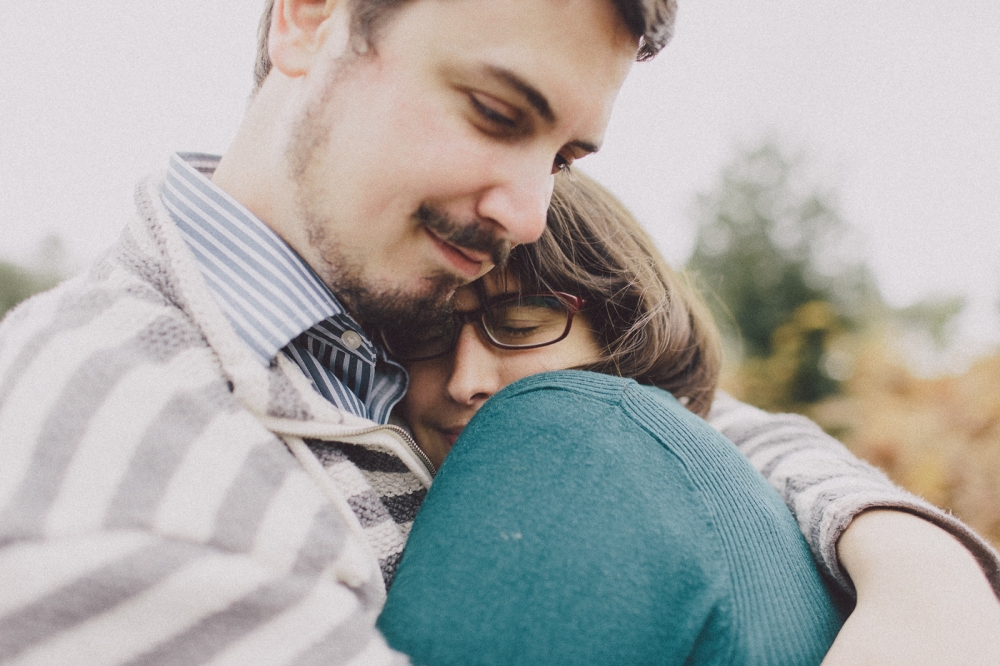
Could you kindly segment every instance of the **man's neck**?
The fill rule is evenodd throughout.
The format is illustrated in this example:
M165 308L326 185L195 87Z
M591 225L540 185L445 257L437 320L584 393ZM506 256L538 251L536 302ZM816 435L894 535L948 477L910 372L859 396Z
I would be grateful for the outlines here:
M287 142L287 130L281 131L284 124L275 121L284 117L280 102L280 92L271 88L280 87L280 82L273 82L269 78L251 103L232 143L222 158L212 178L213 183L229 194L275 232L310 264L310 259L307 255L309 245L301 224L295 224L297 208L294 199L294 189L289 179L284 148Z

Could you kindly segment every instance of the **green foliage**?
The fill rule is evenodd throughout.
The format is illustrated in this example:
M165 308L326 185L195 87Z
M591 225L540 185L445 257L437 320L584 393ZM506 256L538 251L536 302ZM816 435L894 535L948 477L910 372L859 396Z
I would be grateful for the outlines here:
M931 297L904 308L896 309L894 313L895 318L905 327L925 331L938 348L942 348L947 345L951 337L955 317L964 309L966 302L963 297Z
M753 393L745 398L771 408L790 408L813 403L839 390L838 378L831 376L824 361L834 339L857 326L867 313L883 307L874 280L867 268L852 253L850 228L839 215L833 194L804 179L801 162L787 158L773 142L742 154L723 171L718 189L699 198L699 229L695 249L688 266L708 289L719 321L736 327L725 333L740 345L746 358L747 382Z
M5 261L0 261L0 319L9 310L32 295L55 286L62 278L66 270L66 261L61 240L53 235L43 240L39 248L36 268L29 268Z
M874 325L897 331L920 331L940 349L948 344L956 315L964 308L964 299L952 297L931 298L897 310L885 305L873 277L859 253L859 244L838 212L835 193L811 181L804 161L787 157L774 142L766 142L757 148L743 153L724 169L714 191L699 197L698 236L688 268L698 276L731 347L740 349L741 362L734 378L742 398L765 408L807 411L808 407L841 390L840 382L850 375L852 336Z
M36 293L54 286L58 281L12 263L0 261L0 317L23 300Z

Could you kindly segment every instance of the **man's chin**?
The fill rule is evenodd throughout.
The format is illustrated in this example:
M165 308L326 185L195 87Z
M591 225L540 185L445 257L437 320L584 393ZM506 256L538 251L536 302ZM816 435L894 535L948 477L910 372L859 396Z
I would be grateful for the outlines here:
M466 282L454 276L436 279L429 289L411 292L400 289L393 291L376 291L363 288L342 288L336 293L342 302L357 320L365 326L378 327L424 327L438 323L450 315L455 290Z

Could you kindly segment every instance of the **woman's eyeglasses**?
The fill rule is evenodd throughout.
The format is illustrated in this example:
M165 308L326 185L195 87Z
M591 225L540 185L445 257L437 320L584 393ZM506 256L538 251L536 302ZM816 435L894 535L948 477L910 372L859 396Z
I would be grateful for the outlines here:
M440 325L412 331L382 331L382 337L387 349L397 360L407 362L426 360L445 355L455 349L462 327L467 323L474 323L489 343L498 348L511 350L538 348L559 342L569 334L574 316L584 305L583 298L560 292L505 294L490 299L481 308L466 312L455 312Z

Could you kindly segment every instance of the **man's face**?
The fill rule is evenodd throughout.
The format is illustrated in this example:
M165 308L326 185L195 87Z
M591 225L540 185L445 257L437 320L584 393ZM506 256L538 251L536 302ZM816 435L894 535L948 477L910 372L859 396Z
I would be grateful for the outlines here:
M624 27L608 0L416 0L394 13L368 54L321 57L302 79L303 101L287 149L299 220L307 232L307 247L296 247L357 318L368 324L415 317L444 305L457 287L487 272L512 244L534 242L543 230L555 171L599 146L618 90L635 57L637 42Z

